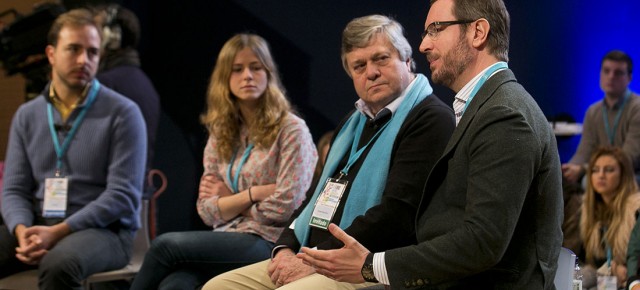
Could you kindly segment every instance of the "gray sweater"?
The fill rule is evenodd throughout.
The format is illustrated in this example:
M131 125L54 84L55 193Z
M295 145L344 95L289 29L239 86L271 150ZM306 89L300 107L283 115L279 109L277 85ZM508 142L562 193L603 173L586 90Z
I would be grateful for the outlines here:
M69 178L67 206L65 221L73 232L89 228L103 228L114 224L120 227L134 231L139 227L138 214L143 185L146 155L146 129L140 110L133 102L108 88L101 86L94 103L89 109L84 120L79 127L62 162L62 176ZM47 104L49 100L47 96L42 95L20 107L13 118L5 163L5 168L1 203L2 215L7 226L12 234L19 223L28 226L34 225L34 218L42 215L45 179L54 177L56 162L56 154L47 118ZM65 122L62 122L59 112L53 109L54 124L71 126L85 104L77 107ZM63 143L68 130L57 130L59 142Z
M592 153L600 146L612 145L620 147L630 156L637 173L640 168L640 97L633 92L624 107L616 129L613 144L610 144L605 128L605 123L603 119L603 107L606 108L604 99L593 104L588 109L584 118L582 137L576 152L569 163L582 165L588 163ZM615 119L619 111L622 101L622 100L611 108L607 108L607 113L609 120L609 127L613 130Z

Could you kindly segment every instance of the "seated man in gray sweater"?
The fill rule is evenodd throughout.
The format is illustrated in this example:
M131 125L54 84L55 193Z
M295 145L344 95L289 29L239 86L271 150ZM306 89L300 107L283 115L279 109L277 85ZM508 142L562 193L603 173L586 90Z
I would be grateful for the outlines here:
M0 277L31 268L39 269L39 288L44 289L81 289L80 282L93 273L120 268L126 265L130 258L133 236L139 225L138 218L146 157L146 129L140 110L132 101L103 86L94 78L99 62L101 35L90 12L83 10L73 10L58 16L49 33L46 53L52 69L51 81L40 96L20 107L13 118L6 158L2 195L2 215L6 224L0 227Z

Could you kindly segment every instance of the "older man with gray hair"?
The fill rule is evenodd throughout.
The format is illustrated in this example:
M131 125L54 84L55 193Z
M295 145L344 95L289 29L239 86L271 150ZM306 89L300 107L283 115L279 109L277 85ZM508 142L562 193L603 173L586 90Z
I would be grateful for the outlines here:
M327 231L329 223L335 223L368 247L381 250L415 243L414 219L424 182L430 170L445 147L455 126L453 110L436 97L426 77L415 73L411 47L403 34L403 27L394 20L379 14L353 19L344 30L342 40L342 61L347 74L352 78L355 90L359 98L355 104L356 109L346 116L334 132L338 132L332 143L319 183L309 191L306 204L299 208L278 240L271 259L219 275L207 283L203 289L356 289L376 284L372 282L354 284L339 282L315 273L314 268L306 265L295 254L303 246L324 249L339 249L344 245Z

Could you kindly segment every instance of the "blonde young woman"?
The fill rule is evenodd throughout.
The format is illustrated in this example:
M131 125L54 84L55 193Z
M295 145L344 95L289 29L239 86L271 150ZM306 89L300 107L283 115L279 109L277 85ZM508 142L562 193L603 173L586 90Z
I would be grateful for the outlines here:
M627 279L626 260L627 247L632 229L635 225L637 213L640 206L640 194L636 183L631 160L619 147L604 147L594 152L587 168L588 181L582 208L580 228L580 232L583 243L585 260L586 264L582 270L584 276L583 281L585 289L596 286L596 268L610 266L611 275L617 278L618 286L622 286Z
M131 289L194 289L219 273L269 258L272 247L293 211L301 204L310 185L317 155L310 133L303 120L292 114L266 41L259 36L251 34L239 34L228 40L220 52L212 75L208 92L208 111L201 117L210 134L204 153L204 173L200 183L197 205L198 212L205 224L212 227L214 231L171 233L162 235L155 240L145 258L142 268L134 281Z

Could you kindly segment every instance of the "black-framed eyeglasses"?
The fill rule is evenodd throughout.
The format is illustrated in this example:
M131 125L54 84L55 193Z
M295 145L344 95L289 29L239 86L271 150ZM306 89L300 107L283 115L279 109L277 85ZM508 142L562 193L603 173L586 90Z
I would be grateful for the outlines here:
M428 36L433 40L435 40L440 32L450 25L463 24L468 24L473 22L476 20L457 20L453 21L436 21L429 24L421 36L423 40L426 36Z

